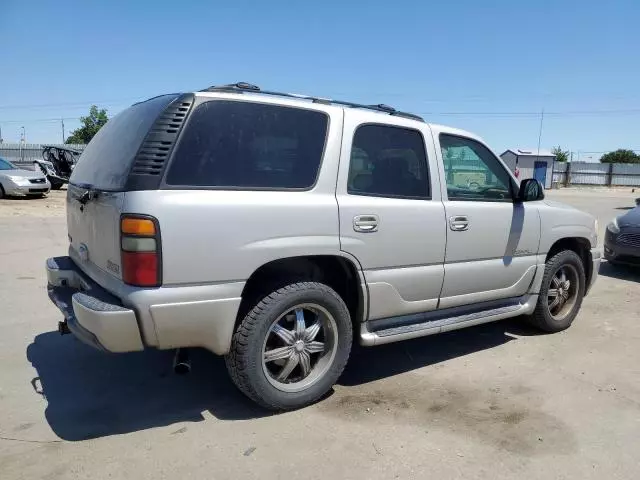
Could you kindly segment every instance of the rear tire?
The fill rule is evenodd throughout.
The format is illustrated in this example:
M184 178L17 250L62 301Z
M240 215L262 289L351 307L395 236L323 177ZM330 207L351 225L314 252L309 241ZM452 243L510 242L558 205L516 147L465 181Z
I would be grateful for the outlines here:
M5 196L5 192L1 184L0 185L0 199L4 198Z
M580 309L584 295L586 282L584 266L580 257L574 251L566 250L558 253L546 262L545 271L536 308L528 321L534 326L546 332L554 333L564 330L570 326Z
M328 392L338 379L347 363L352 343L352 326L349 312L342 298L331 288L321 283L313 282L300 282L283 287L261 298L239 324L233 337L230 353L224 358L231 378L240 391L261 406L271 410L288 410L300 408L316 401Z

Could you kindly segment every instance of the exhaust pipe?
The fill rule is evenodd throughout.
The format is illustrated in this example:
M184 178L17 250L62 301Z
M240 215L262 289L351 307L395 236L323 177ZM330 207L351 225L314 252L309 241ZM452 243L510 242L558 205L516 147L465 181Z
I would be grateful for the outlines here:
M189 357L189 353L188 349L184 349L178 348L175 354L173 364L174 373L179 375L183 375L189 373L191 369L191 362Z
M68 327L67 320L58 322L58 330L61 336L62 335L69 334L71 333Z

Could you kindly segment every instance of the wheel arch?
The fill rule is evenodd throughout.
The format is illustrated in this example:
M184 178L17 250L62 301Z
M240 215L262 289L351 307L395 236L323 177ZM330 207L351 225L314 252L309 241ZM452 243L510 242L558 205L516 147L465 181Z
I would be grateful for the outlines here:
M557 240L552 244L547 253L545 260L545 262L561 251L568 250L575 252L580 257L582 261L585 273L585 281L587 286L590 285L593 272L593 264L591 254L591 243L587 238L581 237L566 237Z
M331 255L310 255L286 257L270 261L262 265L253 272L246 282L241 295L241 301L236 320L236 326L253 306L257 299L285 285L302 281L315 281L323 283L335 290L341 297L349 310L354 327L359 330L359 323L366 318L368 307L368 294L361 266L355 257L342 253Z

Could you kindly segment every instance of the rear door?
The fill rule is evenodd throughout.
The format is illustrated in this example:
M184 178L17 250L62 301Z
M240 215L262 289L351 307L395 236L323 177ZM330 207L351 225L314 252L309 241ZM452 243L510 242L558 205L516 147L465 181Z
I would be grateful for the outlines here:
M427 311L436 309L443 279L444 269L443 265L446 239L444 210L440 195L439 176L429 126L396 117L381 117L384 123L371 123L371 114L346 109L337 193L340 219L340 237L341 249L357 258L362 267L369 291L369 320Z
M121 279L119 221L124 201L125 189L131 166L142 143L159 114L175 99L178 95L164 95L132 106L114 117L95 135L82 154L71 176L67 197L67 224L70 243L70 255L83 270L97 281L103 280L105 275L114 278Z

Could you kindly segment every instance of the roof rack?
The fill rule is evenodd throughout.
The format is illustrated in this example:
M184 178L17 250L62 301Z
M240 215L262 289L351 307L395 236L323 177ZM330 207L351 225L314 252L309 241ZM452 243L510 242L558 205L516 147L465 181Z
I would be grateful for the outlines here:
M256 85L245 82L240 82L232 84L212 86L199 91L204 92L219 92L248 93L255 93L292 98L309 100L315 103L340 105L349 107L366 109L401 117L424 122L423 118L417 115L406 112L399 111L392 107L384 104L373 105L369 105L324 98L296 94L262 90Z

